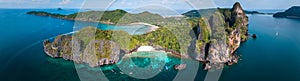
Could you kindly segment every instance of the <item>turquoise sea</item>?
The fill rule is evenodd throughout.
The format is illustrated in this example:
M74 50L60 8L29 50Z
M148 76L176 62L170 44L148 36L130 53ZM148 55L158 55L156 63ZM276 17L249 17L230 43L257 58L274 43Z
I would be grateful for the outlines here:
M162 52L144 52L138 53L150 57L160 57L158 58L138 58L134 57L126 59L122 59L118 64L100 67L92 68L83 64L75 64L71 61L66 61L62 59L54 59L47 56L43 51L42 41L46 39L51 39L58 35L73 32L74 21L70 21L53 18L28 15L25 13L29 11L36 10L38 9L0 9L0 70L0 81L81 81L79 80L88 81L93 81L97 80L102 81L106 79L94 76L101 76L100 72L103 72L107 80L118 81L137 81L141 80L146 81L171 81L180 74L172 68L173 65L178 64L182 61L189 63L193 63L192 66L198 66L194 72L189 73L198 73L194 76L187 76L180 75L180 77L196 77L189 80L203 81L206 76L207 72L202 70L202 65L199 63L192 60L182 59L177 58L166 55ZM229 67L225 67L218 81L296 81L300 80L300 45L298 41L300 41L300 20L280 18L274 18L270 15L249 15L249 32L252 34L257 34L257 39L250 38L247 42L242 43L240 48L236 51L241 57L239 63ZM149 79L136 79L133 77L121 73L122 68L132 68L133 66L119 67L123 65L136 65L139 67L147 67L153 63L151 66L154 70L162 71L155 76ZM136 26L132 27L122 26L115 26L100 24L98 28L106 30L124 30L133 34L141 34L147 30L147 26ZM45 11L63 14L70 14L79 11L75 9L57 11L56 9L41 9L38 11ZM76 22L81 24L75 26L84 27L96 23L86 22ZM155 63L162 63L165 65L161 66L155 65ZM138 32L132 31L136 29L140 29ZM137 73L132 73L132 75L139 74ZM164 55L166 56L155 56L157 55ZM150 62L149 60L156 60Z

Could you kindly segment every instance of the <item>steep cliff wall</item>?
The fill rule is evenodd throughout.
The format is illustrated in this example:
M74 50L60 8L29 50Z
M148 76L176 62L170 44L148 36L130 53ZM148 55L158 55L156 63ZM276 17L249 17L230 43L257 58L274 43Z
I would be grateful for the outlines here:
M140 35L130 35L124 31L120 31L102 30L92 27L83 28L79 32L75 33L75 37L63 35L57 36L55 40L51 43L48 39L44 41L44 51L50 56L56 58L63 58L67 60L72 60L78 63L86 63L93 67L108 64L113 64L117 62L121 58L123 54L128 52L129 50L141 45L152 45L159 46L163 47L176 54L182 56L190 57L203 62L205 66L205 69L218 69L223 68L224 65L231 65L238 62L238 56L233 53L240 47L240 43L247 40L248 26L248 17L246 16L244 11L239 3L235 3L232 9L221 9L221 8L206 10L207 11L205 15L201 15L200 22L191 21L197 27L192 30L186 29L197 35L195 36L193 35L191 43L186 46L180 46L178 40L172 34L166 27L162 27L155 31L146 34ZM180 55L179 52L181 47L189 51L187 54ZM199 17L186 17L188 18L198 20ZM203 10L200 14L205 12ZM189 48L184 48L189 46L190 44ZM95 38L88 38L93 37Z
M212 15L207 17L203 17L204 21L200 22L202 24L208 24L207 26L203 25L199 26L200 30L209 29L210 33L209 42L199 42L205 44L199 44L197 48L200 48L200 51L198 52L198 56L196 56L196 60L203 61L201 62L205 63L205 68L206 70L211 69L218 69L223 68L224 65L232 65L233 63L237 63L239 57L233 53L239 48L241 42L246 41L248 37L247 38L248 32L248 18L245 14L243 9L240 4L239 2L235 3L232 9L224 9L218 8ZM204 33L202 32L201 36L198 37L198 41L199 40L206 41L202 38Z
M84 46L82 40L74 38L72 36L62 35L58 35L53 42L48 41L50 40L45 40L43 44L44 44L44 50L46 53L48 55L54 58L63 58L66 60L71 60L77 63L85 63L93 67L104 65L117 63L118 62L120 58L119 57L122 51L119 46L115 43L111 41L107 40L96 40L90 41L87 46Z

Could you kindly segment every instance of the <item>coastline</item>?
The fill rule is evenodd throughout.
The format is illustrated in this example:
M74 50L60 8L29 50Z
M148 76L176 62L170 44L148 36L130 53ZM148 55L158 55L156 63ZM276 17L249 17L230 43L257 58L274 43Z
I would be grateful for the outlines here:
M227 36L228 39L219 38L219 31L217 30L219 26L213 24L218 23L209 23L212 27L211 31L215 31L217 32L212 32L212 36L209 36L209 31L208 29L203 31L208 33L200 33L202 31L193 31L195 33L199 33L196 44L197 42L202 44L204 40L211 40L200 47L205 49L199 52L202 52L198 54L199 50L193 49L192 50L196 55L185 54L185 52L179 52L180 47L175 45L171 46L169 45L176 44L172 36L168 37L169 33L163 33L167 31L158 31L158 34L165 34L164 37L160 37L160 39L154 41L164 42L162 43L153 43L159 46L152 46L157 50L161 50L170 54L177 57L184 58L190 58L195 59L199 61L198 59L203 59L200 61L205 61L204 65L206 70L213 69L218 69L222 68L223 64L233 65L232 64L237 62L238 56L231 54L239 48L241 42L246 41L248 37L244 36L248 33L248 18L244 12L240 4L236 3L231 10L228 9L224 9L224 13L226 11L230 12L231 15L225 15L231 19L224 20L229 25L226 29L230 30L227 35L222 34L221 36ZM77 41L79 47L78 51L84 53L82 56L80 53L74 58L72 52L65 50L70 49L72 45L65 45L70 43L69 38L65 37L56 39L58 41L51 43L48 41L44 43L49 43L49 45L45 45L45 51L50 50L47 52L49 56L56 55L51 57L60 57L70 59L76 61L76 60L80 62L87 63L92 67L94 66L98 66L110 64L115 64L119 60L122 55L130 54L133 52L138 51L138 45L145 45L147 43L151 44L150 37L156 38L152 34L137 36L134 42L142 42L140 43L135 43L131 44L134 49L128 50L117 45L111 48L115 50L110 50L108 42L112 43L116 43L116 42L109 40L109 36L110 32L108 31L103 31L99 30L98 35L99 33L99 38L98 42L90 42L84 41L90 46L86 48L80 47L82 39ZM148 32L154 31L160 27L148 23L140 22L136 22L125 25L144 25L152 27ZM222 13L217 13L212 15L212 16L208 21L222 20L224 19L219 17L226 14ZM61 18L73 18L69 16L64 16L52 14L48 14L48 16L52 17ZM93 49L91 45L95 43L99 44L96 50L97 55L93 55ZM92 21L94 19L88 19L84 18L80 19L75 17L74 20ZM207 35L207 38L201 38L202 35ZM35 15L39 15L40 12L34 12ZM219 39L225 40L221 42L216 41ZM199 26L195 26L199 29L203 28ZM106 21L94 21L95 22L104 22ZM114 23L106 22L107 23L112 24L116 24ZM126 32L121 34L126 35ZM53 48L53 46L57 47L59 48ZM47 14L41 14L47 16ZM237 22L241 20L243 22ZM83 33L89 31L83 31ZM104 33L106 35L100 35ZM64 39L66 41L60 41ZM84 49L84 51L79 50ZM90 56L87 54L92 54ZM113 59L109 58L113 57Z
M176 57L177 58L188 59L192 59L192 58L182 55L175 54L171 52L161 51L148 51L151 52L162 52L167 53L168 56ZM130 53L124 55L127 56L128 56L132 54L133 53L139 53L137 52L134 52Z
M125 55L129 55L133 53L140 52L164 52L171 56L173 56L179 58L190 58L190 57L184 54L179 53L175 51L173 51L170 49L165 48L158 46L151 46L155 49L152 51L138 51L137 49L142 46L137 46L136 48L132 49L129 51L125 53Z
M161 27L159 27L155 25L143 22L136 22L127 24L123 24L115 23L107 21L97 21L89 20L81 18L69 18L65 17L68 15L54 14L46 12L39 12L42 14L33 14L29 12L26 13L29 14L39 16L50 17L60 19L74 21L74 22L78 21L89 22L93 22L102 24L111 25L125 26L132 25L142 25L149 26L150 28L150 30L146 32L151 32L156 30L160 28ZM60 15L64 17L55 16L51 16L53 15ZM36 11L32 11L30 12L34 12Z
M147 32L151 32L156 30L160 28L159 26L153 25L148 23L140 22L134 22L136 23L131 23L128 25L141 25L150 26L150 30Z

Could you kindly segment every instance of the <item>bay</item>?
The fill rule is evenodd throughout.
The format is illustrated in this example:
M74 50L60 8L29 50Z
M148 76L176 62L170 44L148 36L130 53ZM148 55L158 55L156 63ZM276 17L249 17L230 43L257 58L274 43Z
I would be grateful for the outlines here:
M117 81L123 80L124 81L131 81L144 80L146 79L137 79L126 74L120 74L121 71L118 65L114 65L92 68L83 64L75 64L71 61L66 61L62 59L54 59L47 56L43 50L42 41L46 39L52 39L58 35L73 32L74 28L74 22L72 21L46 17L35 16L26 14L27 11L37 10L37 9L0 9L0 54L0 80L5 81L80 81L83 77L78 75L78 70L83 70L85 77L93 77L100 72L103 72L108 80ZM300 20L294 19L278 18L274 18L270 15L249 15L249 33L253 34L257 34L257 39L250 38L247 42L242 43L240 48L236 51L241 57L239 63L229 67L225 67L219 80L222 81L291 81L299 80L300 66L298 59L300 59L300 45L298 41L300 41ZM200 81L204 80L207 72L202 70L202 66L200 63L196 63L192 60L181 59L169 56L166 56L163 61L165 64L158 75L146 80L169 81L174 79L178 73L171 67L182 62L193 63L197 67L197 74L195 80ZM99 24L98 28L105 30L124 30L132 34L141 34L148 30L147 27L141 26L115 26L103 24ZM119 64L139 65L141 68L151 64L148 60L152 58L139 58L131 57L133 58L123 59ZM70 14L79 11L75 9L62 11L58 11L55 9L39 9L38 10L64 14ZM95 24L90 22L77 22L75 23L81 23L75 26L83 27ZM99 78L94 78L93 80L99 80ZM161 61L163 59L156 59ZM141 29L136 32L137 29ZM167 71L165 67L169 69Z

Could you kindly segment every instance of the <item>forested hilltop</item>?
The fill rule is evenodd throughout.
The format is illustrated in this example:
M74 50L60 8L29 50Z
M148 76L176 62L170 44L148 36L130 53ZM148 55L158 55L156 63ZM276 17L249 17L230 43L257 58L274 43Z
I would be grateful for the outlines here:
M162 19L162 16L158 15L159 14L154 14L146 11L141 13L136 14L132 14L120 9L116 9L118 10L106 11L94 11L80 12L67 15L57 14L50 13L42 11L35 11L27 12L27 14L29 14L41 16L46 16L63 19L72 20L88 21L93 22L99 22L107 24L127 24L135 22L144 21L147 23L151 24L158 21Z
M225 64L230 65L237 62L238 56L234 55L234 51L239 47L240 42L247 40L248 26L248 18L245 14L240 4L236 2L232 9L222 8L213 9L206 11L201 11L201 16L195 17L196 16L185 15L185 17L169 17L165 18L157 14L146 12L135 14L128 13L122 10L117 10L102 12L104 11L92 11L76 13L68 15L53 14L45 12L35 12L37 11L28 12L28 14L43 16L47 16L64 19L89 21L98 22L104 22L112 24L128 24L138 22L143 22L159 26L159 28L154 31L140 35L131 35L124 31L101 30L94 27L87 27L82 29L72 36L63 35L57 36L55 40L51 43L49 40L45 40L44 43L45 52L50 56L55 57L61 57L68 60L72 60L78 63L86 63L93 67L108 64L115 64L125 54L135 49L140 46L147 45L152 46L158 49L164 49L175 54L182 54L178 56L191 58L202 62L206 65L205 69L215 69L222 68ZM103 17L98 18L99 14Z
M294 6L292 7L287 10L283 12L279 12L273 15L273 17L280 18L300 18L300 6Z

